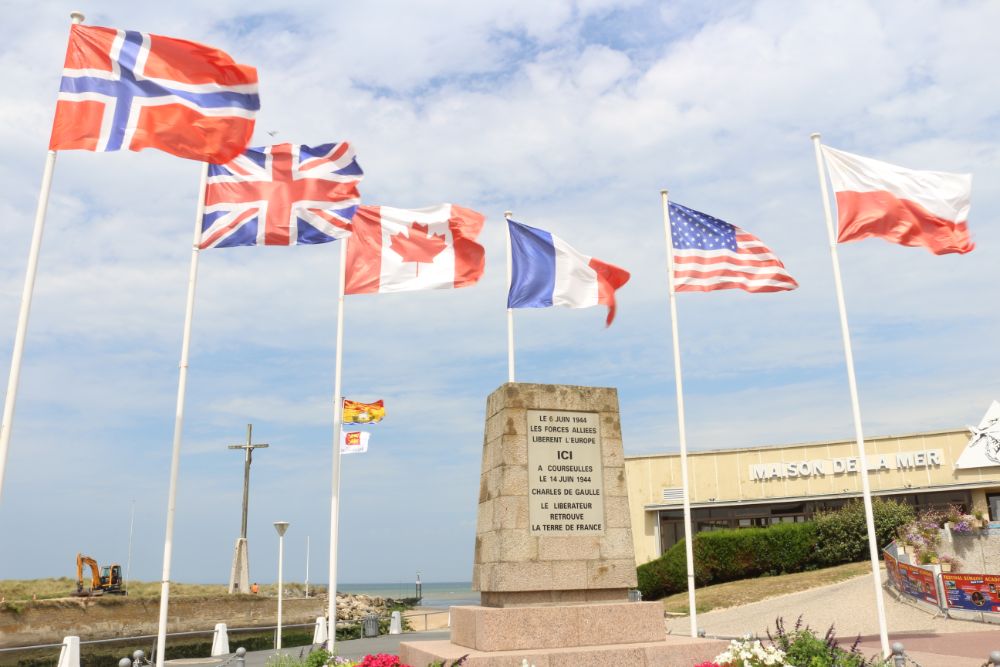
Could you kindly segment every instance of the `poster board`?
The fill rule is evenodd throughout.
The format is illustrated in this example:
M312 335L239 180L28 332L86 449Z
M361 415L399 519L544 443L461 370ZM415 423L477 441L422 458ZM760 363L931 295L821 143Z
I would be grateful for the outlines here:
M941 577L945 595L945 601L948 608L982 612L1000 613L1000 576L981 574L957 574L943 573Z
M934 571L909 564L896 563L901 585L900 592L916 599L936 606L940 606L936 585Z

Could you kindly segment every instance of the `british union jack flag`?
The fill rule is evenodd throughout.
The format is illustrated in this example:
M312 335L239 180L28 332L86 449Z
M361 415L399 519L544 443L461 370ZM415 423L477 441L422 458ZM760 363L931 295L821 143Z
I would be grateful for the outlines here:
M269 245L282 246L325 243L349 236L351 220L360 201L358 185L364 174L348 142L312 146L285 144L249 149L225 165L209 165L200 248Z

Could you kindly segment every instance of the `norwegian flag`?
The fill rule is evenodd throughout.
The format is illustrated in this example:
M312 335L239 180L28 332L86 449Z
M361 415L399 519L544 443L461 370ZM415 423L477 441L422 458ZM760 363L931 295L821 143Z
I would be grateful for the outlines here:
M180 157L222 164L239 155L250 141L259 104L256 69L235 63L227 53L198 43L151 34L94 26L72 25L50 141L51 150L81 149L101 152L155 148Z
M313 147L285 143L262 148L251 148L229 163L209 166L200 248L269 245L282 246L325 243L350 236L351 220L360 201L358 188L363 172L350 145L346 141Z

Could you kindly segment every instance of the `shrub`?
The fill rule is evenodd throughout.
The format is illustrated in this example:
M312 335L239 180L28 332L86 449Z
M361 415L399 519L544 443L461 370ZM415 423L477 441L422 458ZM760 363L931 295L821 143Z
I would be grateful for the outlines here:
M705 583L716 583L754 576L786 574L814 568L813 554L815 549L815 526L811 523L779 524L770 527L719 531L696 537L695 544L698 548L695 558L695 563L710 562L710 554L715 553L712 566L706 565L702 578ZM722 547L720 543L728 543L728 548Z
M696 534L693 545L696 585L705 585L759 576L789 573L815 568L815 527L810 523L780 524L766 528L721 530ZM642 592L644 599L656 599L687 589L685 544L683 540L673 546L660 558L640 566L637 571L638 587Z
M913 506L890 499L886 500L877 497L873 502L873 512L878 548L883 549L896 538L900 529L916 517Z
M320 648L309 653L306 657L303 663L304 667L324 667L329 661L333 654L322 648Z
M888 663L875 656L867 658L858 650L859 636L849 649L840 648L832 625L821 639L807 626L803 626L801 616L791 631L786 630L783 619L779 617L775 622L776 630L774 637L768 631L768 637L772 646L784 653L784 661L790 665L799 665L811 667L888 667Z
M860 500L853 500L838 510L817 513L814 518L816 529L817 546L816 557L819 564L826 566L863 560L868 557L868 538L864 506ZM872 504L877 544L880 550L886 546L894 539L901 528L914 520L915 516L913 507L893 500L884 500L876 497Z
M766 528L734 529L697 533L693 545L696 581L699 586L760 576L786 574L863 560L868 557L867 529L863 504L859 501L852 501L839 510L818 513L812 522L774 525ZM683 539L657 559L642 565L637 569L638 587L646 600L657 599L686 589L686 560ZM913 507L891 500L874 499L873 505L876 539L881 549L889 544L904 526L915 524Z
M654 600L671 594L686 589L686 566L685 541L682 539L665 552L661 557L637 567L637 585L645 600Z
M764 575L775 575L802 571L814 567L815 528L811 523L780 524L765 528L738 529L714 531L695 535L694 550L696 568L696 581L704 585Z

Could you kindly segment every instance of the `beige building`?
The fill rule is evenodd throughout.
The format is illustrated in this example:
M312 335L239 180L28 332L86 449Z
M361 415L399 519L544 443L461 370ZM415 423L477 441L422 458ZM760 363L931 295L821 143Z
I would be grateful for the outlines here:
M806 521L816 510L836 508L861 495L861 479L854 440L693 452L688 456L691 491L692 520L695 532ZM958 469L954 466L970 441L968 429L866 439L870 485L873 495L901 500L917 507L959 505L970 511L977 509L988 510L992 520L1000 520L1000 464L990 461L988 466ZM637 563L643 563L656 558L683 537L682 487L679 454L625 457L631 523Z

